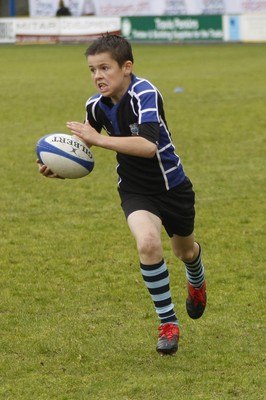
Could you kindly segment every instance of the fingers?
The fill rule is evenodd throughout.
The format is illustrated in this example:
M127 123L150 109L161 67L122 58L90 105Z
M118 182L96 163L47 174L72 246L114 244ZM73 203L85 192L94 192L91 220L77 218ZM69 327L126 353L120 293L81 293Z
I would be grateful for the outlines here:
M55 177L56 174L52 173L54 172L52 171L45 165L41 164L39 167L39 171L43 176L48 177Z
M76 136L83 141L86 145L90 147L93 145L97 145L97 141L99 136L98 132L92 127L88 121L84 123L76 122L77 121L73 121L71 122L67 122L66 125L68 129L70 129L71 133L75 136Z
M77 121L72 121L66 123L67 128L70 129L70 130L73 134L82 135L90 131L87 129L92 127L91 126L87 120L85 123L75 122Z
M46 177L51 178L65 179L52 171L38 159L36 161L39 165L39 171L42 175Z
M66 126L67 126L68 130L69 128L71 132L75 134L80 134L82 133L82 129L84 126L84 124L77 122L67 122Z

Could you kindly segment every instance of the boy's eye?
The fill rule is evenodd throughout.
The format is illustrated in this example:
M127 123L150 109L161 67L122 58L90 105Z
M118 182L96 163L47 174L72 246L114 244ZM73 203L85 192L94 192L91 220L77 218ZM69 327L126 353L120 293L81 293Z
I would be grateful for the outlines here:
M103 67L99 68L99 70L108 71L109 69L109 67L107 66L101 66ZM96 68L90 68L90 72L93 74L97 73L96 72Z

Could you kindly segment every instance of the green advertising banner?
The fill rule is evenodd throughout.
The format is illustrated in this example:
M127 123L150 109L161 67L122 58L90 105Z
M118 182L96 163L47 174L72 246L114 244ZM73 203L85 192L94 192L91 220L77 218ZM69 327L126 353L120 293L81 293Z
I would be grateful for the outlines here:
M137 17L122 17L121 22L121 26L122 34L130 40L139 41L161 41L165 42L178 41L223 41L222 15L200 15L198 16L169 16Z

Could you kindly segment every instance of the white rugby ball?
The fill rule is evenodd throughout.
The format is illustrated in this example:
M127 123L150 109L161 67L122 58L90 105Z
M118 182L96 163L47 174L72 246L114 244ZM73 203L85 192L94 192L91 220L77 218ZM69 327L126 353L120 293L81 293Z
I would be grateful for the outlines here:
M74 179L83 177L89 174L93 170L94 164L93 155L91 151L80 139L65 133L53 133L42 137L40 139L37 143L36 148L38 159L52 171L60 176L64 178Z

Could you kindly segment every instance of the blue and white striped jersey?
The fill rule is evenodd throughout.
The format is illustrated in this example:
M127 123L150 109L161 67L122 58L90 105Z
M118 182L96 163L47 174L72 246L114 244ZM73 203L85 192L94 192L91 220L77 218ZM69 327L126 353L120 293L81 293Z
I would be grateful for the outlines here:
M118 160L117 172L119 177L118 182L119 188L128 192L146 194L158 194L177 186L184 180L185 176L179 157L175 152L175 148L166 121L163 106L163 99L158 89L147 80L132 75L132 81L126 93L117 104L113 105L110 99L99 94L90 97L86 103L87 121L100 133L103 128L110 136L130 136L139 135L157 144L157 150L156 155L152 158L146 158L126 155L121 153L117 153L117 162Z

